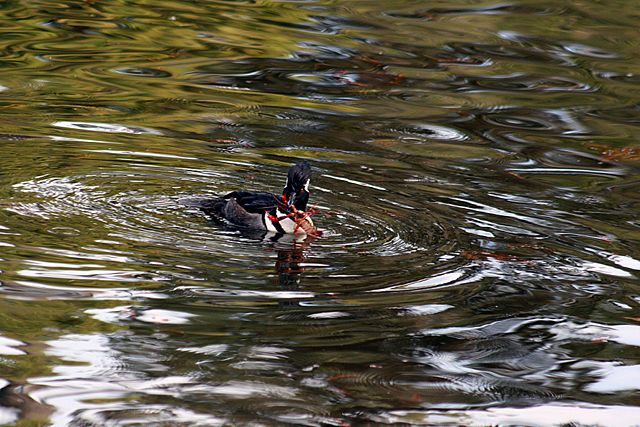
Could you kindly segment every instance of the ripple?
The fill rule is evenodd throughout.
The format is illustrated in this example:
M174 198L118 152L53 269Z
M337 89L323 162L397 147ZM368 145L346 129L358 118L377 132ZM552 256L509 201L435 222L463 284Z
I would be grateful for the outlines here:
M119 155L143 157L148 157L163 158L185 160L196 160L197 158L164 153L142 152L129 151L117 150L86 150L89 152Z
M568 320L555 325L548 330L555 335L555 339L564 341L567 340L586 341L590 342L596 340L611 341L626 345L636 346L640 346L640 325L607 325L595 322L589 322L583 324Z
M78 130L82 130L98 132L134 134L145 134L162 135L162 132L149 128L137 126L129 126L117 124L82 122L59 121L52 123L52 126Z
M378 292L419 291L437 287L452 286L456 286L476 281L480 276L471 273L464 270L458 270L460 271L455 271L433 276L425 279L421 279L417 281L404 284L395 285L384 288L376 289L370 292Z
M163 309L152 309L134 306L122 306L108 309L92 309L84 311L96 319L106 323L119 323L124 320L131 321L136 321L155 324L187 324L191 322L190 320L195 314Z
M608 51L591 46L583 44L575 43L567 43L562 46L568 51L580 55L594 58L605 59L614 59L621 57L617 53Z
M640 74L636 73L627 73L611 71L600 71L595 73L598 77L626 83L635 84L640 83Z
M204 413L200 413L187 409L174 407L170 405L152 404L146 403L143 408L135 404L120 403L117 407L106 409L83 409L76 415L79 421L93 425L108 425L117 420L118 424L127 425L143 424L147 425L182 424L198 427L205 427L210 426L214 427L228 425L228 420L224 418Z
M460 91L496 90L507 91L524 91L547 92L591 92L596 89L589 84L566 78L550 76L535 76L523 74L517 74L506 76L489 76L485 77L481 76L468 76L460 77L452 84Z
M185 347L177 349L180 351L206 355L209 356L219 356L228 351L230 346L223 344L213 344L208 346L200 347Z
M178 195L147 195L125 190L130 180L129 175L99 173L82 176L59 178L45 177L16 184L15 190L32 195L33 203L16 203L8 209L19 214L52 219L81 215L109 228L107 241L128 241L140 245L158 245L175 248L183 259L190 260L202 253L211 259L224 254L212 266L182 269L161 263L154 264L119 253L112 248L103 253L97 251L105 243L95 245L91 251L52 251L52 255L101 261L81 264L58 261L49 264L25 265L17 274L34 280L57 279L85 280L93 283L108 282L154 283L179 278L183 280L195 280L215 265L224 272L236 265L273 265L268 252L264 253L263 244L269 244L263 233L252 235L227 228L208 224L199 213L184 208ZM357 200L328 198L331 209L322 209L317 222L325 230L324 236L311 243L316 259L301 266L308 270L333 270L337 279L344 263L325 262L341 253L347 261L353 257L366 259L361 268L352 268L347 274L353 277L362 275L370 263L388 258L420 275L420 271L412 267L416 263L423 265L426 259L436 260L440 251L449 252L459 239L453 224L435 210L418 212L411 201L381 202L379 210L368 210ZM225 296L230 298L269 299L288 299L313 298L317 293L310 292L251 289L201 289L188 285L177 289L193 295ZM355 193L373 190L386 192L386 188L349 177L325 174L317 179L336 182L333 189ZM198 182L204 178L200 170L194 168L183 180ZM156 172L140 172L136 176L141 182L154 181ZM267 181L278 182L283 172L274 170L266 175ZM222 281L229 284L236 283L236 274L229 273L222 276ZM252 170L254 165L236 163L232 166ZM319 202L325 204L325 197L322 192L314 192ZM73 233L64 236L81 240L81 235ZM237 187L244 186L237 177ZM367 286L376 288L375 281ZM422 233L414 233L417 226Z
M564 60L559 61L557 56L550 52L537 49L531 49L521 46L507 46L499 44L491 44L472 42L458 42L446 44L445 48L462 54L475 55L481 55L492 58L495 57L498 59L502 58L528 60L534 60L542 62L561 63L565 63Z
M171 77L172 75L171 73L163 70L148 68L120 68L114 70L115 72L132 76L139 77L147 77L162 78Z
M545 15L550 14L559 14L564 9L558 8L548 8L538 7L531 5L527 5L507 3L501 3L485 6L458 8L433 8L421 11L407 13L399 12L386 12L389 16L401 18L428 19L436 19L441 16L454 15L459 15L478 14L482 15L505 14L516 14L520 13L527 14Z
M470 138L462 132L453 128L441 125L425 124L416 124L410 127L392 128L388 130L410 136L414 136L430 140L459 141L463 141Z
M15 347L25 346L26 344L20 341L6 337L0 336L0 355L7 356L12 356L25 355L26 353L22 350ZM4 388L4 386L1 387Z
M355 248L360 255L370 255L383 257L388 256L407 255L419 251L425 251L433 248L433 240L438 239L438 225L430 224L436 229L425 230L425 235L420 237L413 234L413 228L396 219L365 213L357 214L353 212L342 211L335 214L339 226L327 229L325 233L326 238L318 242L318 246L330 245L337 250L341 248ZM428 223L430 219L422 217L420 222Z
M332 385L338 386L343 390L348 391L351 389L356 389L361 387L381 389L385 392L393 395L400 399L403 394L408 394L400 376L392 369L385 369L374 364L372 367L363 372L337 372L327 378L327 382Z
M577 135L590 133L588 127L581 122L575 115L568 111L559 109L555 110L550 109L546 110L533 110L529 111L512 108L504 108L494 112L483 113L481 116L484 121L490 124L511 128L539 131L552 131L559 134L568 135Z
M351 179L343 177L333 176L335 175L324 174L324 176L333 179L346 182L364 187L366 187L382 191L386 191L385 187L378 186L364 182Z
M6 297L23 300L34 299L59 300L128 300L167 299L168 295L160 292L122 288L108 288L102 289L77 286L59 286L51 284L20 280L13 283L5 283L0 290L0 294Z
M442 312L447 310L453 308L453 306L446 304L428 304L422 305L411 306L403 308L403 315L417 316L430 315Z
M584 375L588 369L588 376L594 376L598 378L596 381L589 384L583 389L591 393L612 394L623 391L630 391L638 389L638 383L637 379L640 374L640 365L628 365L626 366L619 362L605 362L586 360L582 360L570 365L574 374ZM595 338L594 342L600 343L604 342L603 337Z
M412 410L393 410L370 416L373 421L388 423L408 423L414 425L430 425L441 423L461 425L480 426L497 424L502 425L529 425L533 423L537 425L550 425L559 424L563 425L578 424L590 425L592 424L616 427L627 427L634 424L637 412L640 408L636 406L612 405L576 404L571 402L565 403L560 402L536 405L525 407L499 407L482 410L430 410L426 411Z
M638 345L638 255L637 138L640 116L634 84L638 83L634 15L595 1L565 6L532 2L407 3L282 1L159 2L152 7L94 1L74 2L3 3L3 54L0 108L5 124L0 186L0 352L7 381L0 380L0 418L9 422L63 425L271 425L448 424L455 425L584 423L633 425L638 367L632 360ZM238 189L279 192L292 159L305 158L314 164L311 203L320 205L314 219L325 235L309 239L239 229L207 218L185 200L208 198Z
M513 128L539 130L550 130L554 129L554 125L550 122L545 121L528 117L513 115L494 115L487 118L487 122L499 125Z

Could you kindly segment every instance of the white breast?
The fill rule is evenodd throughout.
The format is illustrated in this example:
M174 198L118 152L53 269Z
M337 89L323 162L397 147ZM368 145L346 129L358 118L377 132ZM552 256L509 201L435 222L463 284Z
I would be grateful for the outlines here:
M300 234L306 234L305 230L301 227L298 227L296 223L291 219L287 217L278 222L280 226L281 226L285 233L293 234L294 232ZM278 231L265 212L265 222L267 230L273 232L278 232ZM285 215L281 212L277 210L277 217L281 217Z

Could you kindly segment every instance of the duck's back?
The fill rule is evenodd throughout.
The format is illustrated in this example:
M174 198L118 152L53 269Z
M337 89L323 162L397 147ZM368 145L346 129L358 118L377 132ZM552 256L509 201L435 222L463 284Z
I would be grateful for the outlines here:
M278 199L273 193L265 192L235 191L224 196L223 199L229 200L234 198L238 204L248 212L261 214L267 211L275 210L278 204Z
M258 228L265 228L263 217L266 212L270 213L275 212L278 200L274 194L265 192L234 191L222 197L201 201L199 208L206 214L217 219L224 219L234 224L247 227Z

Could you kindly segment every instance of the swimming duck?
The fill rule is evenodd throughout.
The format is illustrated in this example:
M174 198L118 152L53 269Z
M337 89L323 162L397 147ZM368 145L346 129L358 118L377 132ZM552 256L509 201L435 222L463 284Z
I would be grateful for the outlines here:
M218 198L201 201L198 206L204 213L216 219L224 219L233 225L255 229L261 229L277 233L296 233L313 234L315 228L307 212L307 205L309 198L309 186L311 175L311 167L307 161L302 161L291 166L288 172L286 181L281 197L269 192L235 191Z

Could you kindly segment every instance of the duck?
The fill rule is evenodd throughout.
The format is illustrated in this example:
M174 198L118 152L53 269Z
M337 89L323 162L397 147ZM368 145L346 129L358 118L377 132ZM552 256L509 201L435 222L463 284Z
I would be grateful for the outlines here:
M309 217L311 212L307 210L310 193L309 187L312 171L308 161L304 160L290 166L281 196L273 193L241 190L233 191L223 196L200 201L198 206L203 213L216 220L224 220L233 225L249 229L265 230L269 232L281 234L314 234L317 230Z

